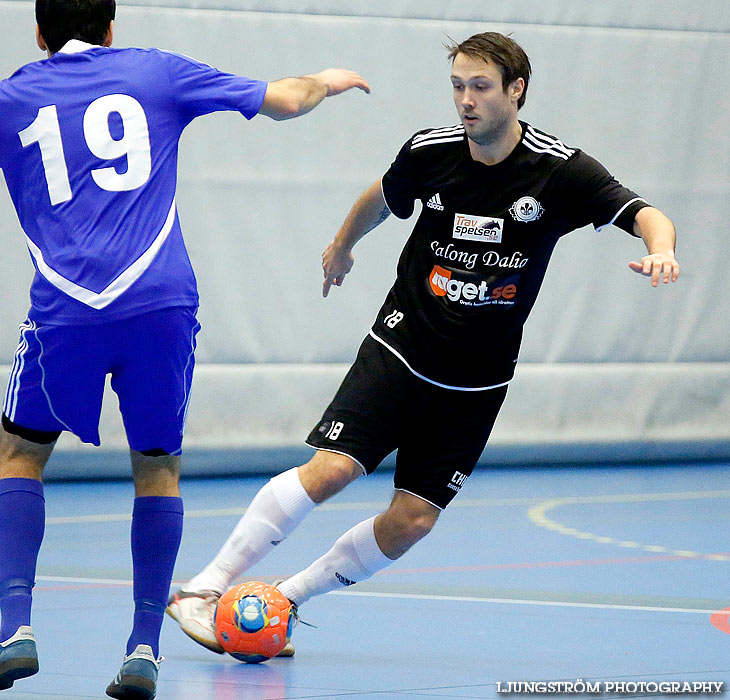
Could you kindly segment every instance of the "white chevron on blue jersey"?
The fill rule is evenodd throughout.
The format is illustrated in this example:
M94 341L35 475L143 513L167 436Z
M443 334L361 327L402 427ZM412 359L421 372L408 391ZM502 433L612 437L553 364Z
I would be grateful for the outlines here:
M432 129L425 133L416 135L412 140L411 145L411 150L422 146L440 143L456 142L462 140L464 135L464 129L463 125L455 125L455 126Z
M120 319L171 306L198 306L196 283L173 204L176 187L177 146L182 132L194 118L217 111L237 111L250 120L260 109L267 83L221 72L181 55L152 49L115 49L72 40L52 57L27 64L0 83L0 165L37 270L32 282L30 318L40 324L73 325ZM127 170L117 173L121 158L127 158Z
M523 138L523 144L532 151L539 153L548 153L566 160L576 152L567 147L557 138L539 131L528 125Z
M103 309L125 292L149 267L172 229L175 220L176 208L174 198L165 223L147 250L102 291L97 293L77 284L60 274L47 264L39 247L26 234L26 243L35 261L39 273L52 285L74 299L95 309Z

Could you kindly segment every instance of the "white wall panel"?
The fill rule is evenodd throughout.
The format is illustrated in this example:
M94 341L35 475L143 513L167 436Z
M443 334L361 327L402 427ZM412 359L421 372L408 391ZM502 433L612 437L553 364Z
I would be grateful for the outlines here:
M443 42L489 28L511 33L529 53L535 70L522 118L597 157L623 181L675 219L679 232L680 283L656 290L628 270L627 262L642 255L642 244L616 229L577 231L560 242L526 332L521 358L530 368L520 370L494 440L503 444L528 442L727 439L727 383L715 381L730 358L730 276L726 272L726 231L730 213L730 92L725 89L730 61L730 2L623 1L425 2L178 0L149 3L139 0L118 6L115 45L158 46L187 53L226 70L270 80L338 65L357 69L373 84L373 94L350 93L327 101L312 114L285 124L221 113L197 120L182 137L178 197L182 225L199 281L202 299L196 395L226 396L226 402L193 401L188 439L192 445L290 445L299 442L329 400L335 374L350 362L393 279L397 257L413 222L388 221L356 246L356 266L344 285L322 301L319 257L358 193L385 170L402 143L418 128L455 123ZM31 267L6 190L0 186L0 361L9 361L17 341L17 325L25 316ZM32 2L0 2L0 76L41 55L34 45ZM659 411L651 394L634 390L644 376L672 395L671 403L704 420L677 422L677 415ZM631 426L620 423L628 403L645 418ZM613 391L597 391L588 376L603 380ZM542 393L538 406L518 398ZM508 430L511 414L522 423L520 430ZM693 377L675 384L675 371ZM298 411L282 420L282 407Z
M483 459L492 464L518 465L543 462L558 463L730 458L730 363L638 363L524 364L519 367ZM205 365L198 368L193 387L183 458L185 474L264 471L302 463L313 452L302 442L316 423L347 370L348 364L284 365ZM103 475L107 477L127 475L126 440L113 393L109 390L105 397L100 428L102 450L83 444L74 436L64 433L48 469L48 477Z

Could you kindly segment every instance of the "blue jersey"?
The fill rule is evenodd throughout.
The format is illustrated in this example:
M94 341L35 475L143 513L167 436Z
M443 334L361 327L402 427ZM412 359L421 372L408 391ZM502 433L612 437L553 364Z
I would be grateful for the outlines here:
M31 289L31 320L45 324L68 325L107 322L170 306L198 306L196 282L182 238L175 203L178 141L184 128L197 116L221 110L237 110L249 119L259 113L267 83L225 73L184 56L155 49L117 49L94 46L73 40L51 58L28 64L0 84L0 163L36 269Z

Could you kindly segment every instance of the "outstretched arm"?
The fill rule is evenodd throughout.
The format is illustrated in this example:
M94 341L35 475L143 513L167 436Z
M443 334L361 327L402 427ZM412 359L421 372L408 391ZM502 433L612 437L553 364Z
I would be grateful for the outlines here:
M326 97L336 95L352 88L358 88L369 94L370 88L367 82L359 75L353 71L342 69L328 69L316 74L308 75L297 78L286 78L269 83L259 113L276 120L283 120L298 117L312 110Z
M652 286L657 287L661 278L664 283L675 282L679 277L679 265L675 258L675 253L676 236L673 224L661 211L652 207L643 207L636 215L633 226L635 234L642 238L647 248L648 254L642 258L640 262L630 262L629 267L634 271L652 278Z
M356 201L334 239L322 254L322 265L324 273L323 296L327 297L332 285L341 286L345 277L350 271L355 261L351 251L357 241L381 223L389 216L390 212L382 193L381 179L377 179Z

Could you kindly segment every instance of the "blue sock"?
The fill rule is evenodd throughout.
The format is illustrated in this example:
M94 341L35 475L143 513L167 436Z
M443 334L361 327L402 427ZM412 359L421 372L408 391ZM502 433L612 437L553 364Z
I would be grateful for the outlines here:
M30 625L32 590L35 581L36 563L44 533L45 519L45 503L42 483L33 479L19 478L0 479L0 642L6 641L23 625Z
M159 638L162 621L169 594L173 571L182 534L183 518L183 503L180 497L137 497L134 502L131 535L131 542L134 576L134 598L135 606L133 631L128 641L126 654L131 654L138 644L149 644L155 656L159 656Z

